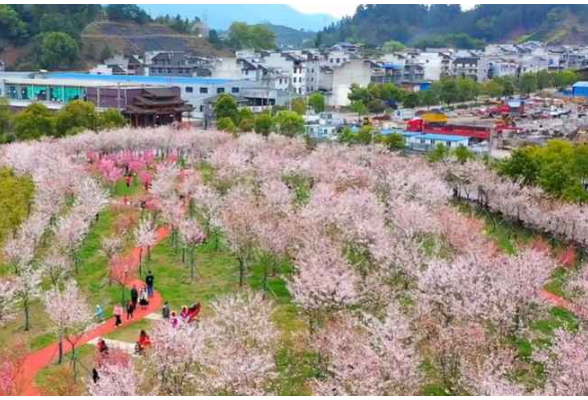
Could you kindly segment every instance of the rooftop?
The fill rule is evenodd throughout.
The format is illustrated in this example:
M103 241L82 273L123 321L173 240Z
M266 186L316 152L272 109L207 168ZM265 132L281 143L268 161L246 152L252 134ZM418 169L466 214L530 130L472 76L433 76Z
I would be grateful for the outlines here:
M581 87L588 87L588 81L578 81L580 82L576 82L572 87L576 88Z
M449 135L437 134L424 134L420 135L415 135L414 138L417 139L434 140L438 141L455 142L468 142L468 137L460 136Z
M88 80L105 82L120 83L126 82L138 84L163 85L185 84L200 85L220 85L232 82L235 80L227 79L208 78L198 77L185 77L163 76L147 76L125 75L101 75L82 73L77 73L59 72L57 73L48 73L45 77L52 79Z

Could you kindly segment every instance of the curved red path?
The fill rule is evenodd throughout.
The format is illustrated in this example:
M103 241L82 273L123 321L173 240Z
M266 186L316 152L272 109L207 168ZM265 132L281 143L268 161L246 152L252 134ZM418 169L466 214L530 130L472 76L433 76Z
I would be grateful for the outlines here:
M51 364L58 353L58 344L55 343L40 350L31 353L26 359L21 377L22 381L23 395L41 395L34 382L36 374L42 369ZM114 322L114 317L85 333L76 346L80 346L96 338L110 333L116 329ZM138 308L134 315L134 319L130 320L123 319L123 326L131 324L141 320L146 316L154 312L160 308L162 304L162 296L157 292L155 292L146 309ZM131 265L138 265L140 261L140 248L134 248L126 261ZM170 233L169 228L164 227L157 230L157 243L163 241ZM134 285L142 285L145 283L140 280L134 280L126 286L131 287ZM71 348L65 342L63 348L64 354L70 352Z
M588 311L584 308L574 304L574 303L550 292L543 290L541 293L541 297L548 302L554 305L565 309L573 313L577 316L581 317L588 320Z

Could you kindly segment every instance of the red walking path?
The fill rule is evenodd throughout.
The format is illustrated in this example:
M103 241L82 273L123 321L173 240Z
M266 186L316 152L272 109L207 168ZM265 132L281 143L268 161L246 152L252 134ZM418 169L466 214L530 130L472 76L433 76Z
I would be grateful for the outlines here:
M23 390L22 394L27 396L34 395L41 395L34 382L36 374L41 370L52 363L58 353L58 344L55 343L32 353L26 359L21 377L21 383ZM86 332L77 343L77 347L83 345L96 338L110 333L116 329L113 317L111 319ZM130 320L123 319L123 326L131 324L141 320L146 316L154 312L160 308L162 304L162 296L157 292L155 292L146 309L138 308L134 315L134 319ZM140 262L140 248L134 248L126 260L129 265L138 266ZM157 230L157 243L163 241L170 233L169 228L164 227ZM129 283L128 287L143 285L143 281L137 279ZM63 348L64 354L70 352L71 349L65 341Z
M573 313L577 316L588 320L588 310L573 303L559 296L545 290L541 291L541 297L545 300L554 305L565 309Z

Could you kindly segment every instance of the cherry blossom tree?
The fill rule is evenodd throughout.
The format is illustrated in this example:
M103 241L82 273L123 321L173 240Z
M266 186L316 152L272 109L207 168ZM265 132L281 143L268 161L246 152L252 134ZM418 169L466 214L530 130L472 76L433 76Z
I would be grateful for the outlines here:
M103 237L101 240L101 249L102 253L106 256L109 261L116 255L120 253L124 249L124 244L120 236L115 236L111 237Z
M80 338L79 336L92 324L93 316L87 303L83 297L74 281L70 280L64 285L64 289L62 290L55 286L45 293L44 302L46 311L53 324L57 336L59 341L59 357L58 362L61 363L63 356L63 340L67 340L70 343L73 356L74 366L74 377L76 364L75 347Z
M71 272L71 264L70 260L59 252L54 250L50 252L48 256L43 259L42 264L42 268L49 277L51 281L54 286L61 282L62 280L66 279Z
M140 220L139 224L136 228L134 233L135 239L137 245L140 249L139 257L140 261L139 266L139 275L142 276L143 259L143 255L146 250L148 258L150 254L150 249L156 244L157 240L157 236L155 224L153 219L151 215L147 215Z
M545 387L536 394L551 396L584 396L588 395L588 335L583 330L577 333L573 333L560 329L555 332L555 336L551 348L540 350L534 353L533 357L535 361L543 363L545 370Z
M26 266L20 269L19 273L15 278L15 295L23 310L25 315L25 331L30 330L30 305L33 300L40 297L41 293L41 281L42 271L29 266Z
M119 284L121 291L121 305L125 306L125 298L126 286L133 280L136 268L135 263L130 263L122 256L119 254L113 257L110 262L109 267L109 276L110 280L115 282Z
M134 367L133 363L126 365L113 364L109 363L105 363L97 367L99 378L97 382L88 382L87 387L88 391L91 396L141 396L140 388L142 383L142 374Z
M28 353L28 349L24 342L25 341L17 340L15 344L1 348L0 351L0 396L17 396L22 394L24 388L22 375L27 359Z
M218 193L209 187L204 185L197 185L194 189L192 196L197 219L199 220L203 228L206 238L215 237L215 244L218 245L218 231L220 227L219 214L221 208L222 200Z
M210 336L206 356L206 367L210 369L208 384L214 392L223 394L252 396L268 394L268 385L276 373L275 352L279 334L272 321L273 306L270 302L266 301L258 294L246 292L235 295L223 297L210 305L215 315L207 322Z
M196 220L190 219L186 219L180 223L179 228L180 235L185 246L187 248L188 264L190 268L190 276L193 281L196 272L195 269L195 259L194 254L196 247L204 242L205 238L203 231Z
M528 319L534 304L540 304L539 294L555 265L548 254L530 249L525 249L513 257L501 256L493 258L488 257L488 253L481 252L461 256L452 261L442 260L433 260L421 275L419 285L423 307L441 314L448 320L455 318L463 320L491 322L504 333L514 333L515 329L521 330Z
M17 305L16 292L16 282L12 279L8 278L4 278L0 280L0 326L2 326L14 319Z
M320 318L322 312L336 309L354 304L358 301L358 292L359 276L344 257L341 248L327 237L317 232L306 232L307 238L295 259L296 274L287 284L288 288L294 299L295 303L301 307L309 316L309 327L312 333L314 322Z
M73 262L76 273L78 273L79 264L79 260L77 256L77 252L89 229L89 225L80 220L80 216L75 213L69 213L59 219L55 228L55 236L58 244L64 253L68 255Z
M367 315L362 318L355 318L345 315L325 326L317 336L316 345L321 355L327 360L327 379L313 381L313 387L317 395L399 395L414 394L418 392L422 377L418 369L420 358L416 350L414 335L410 328L408 320L398 311L397 306L390 304L387 309L386 319L382 321Z
M221 223L230 248L232 252L237 259L239 264L239 285L243 286L248 268L248 264L252 256L257 243L257 237L254 226L259 217L259 210L253 196L243 187L235 187L225 197L223 205L219 215L219 219ZM234 211L239 209L239 213Z
M149 364L155 372L158 379L158 395L180 395L197 394L199 385L206 385L206 377L202 375L205 370L202 364L203 355L206 349L206 342L208 333L204 326L198 327L194 324L189 324L181 322L175 327L168 321L160 321L151 332L152 347L147 355Z
M211 304L214 316L200 320L198 325L180 322L176 327L165 320L157 324L151 335L153 345L147 355L149 364L154 370L158 379L158 394L173 395L201 395L224 394L242 395L267 394L268 386L276 371L275 352L279 334L271 319L273 308L271 303L264 301L260 295L247 292L220 298Z

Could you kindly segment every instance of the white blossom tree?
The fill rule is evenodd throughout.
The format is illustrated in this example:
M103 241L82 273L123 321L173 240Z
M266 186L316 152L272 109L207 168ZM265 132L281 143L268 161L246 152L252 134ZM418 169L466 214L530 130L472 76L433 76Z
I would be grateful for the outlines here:
M74 363L74 377L76 372L76 363L75 346L80 338L79 336L92 324L93 318L90 308L85 299L80 292L76 283L72 279L64 285L63 291L58 287L54 287L45 293L44 302L46 311L53 324L57 336L59 341L59 363L61 363L63 356L63 340L70 342Z
M15 316L17 306L16 289L16 282L12 279L8 279L4 278L0 280L0 326L2 326L9 322L13 320Z
M41 293L41 283L42 271L33 268L31 265L20 268L19 274L15 278L15 295L23 310L25 315L25 331L30 330L30 306L32 301L40 297Z

